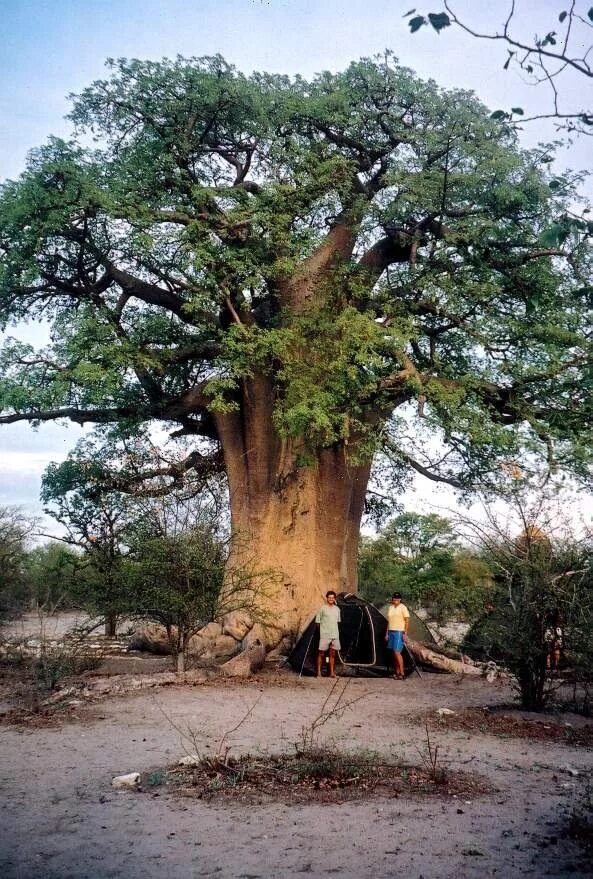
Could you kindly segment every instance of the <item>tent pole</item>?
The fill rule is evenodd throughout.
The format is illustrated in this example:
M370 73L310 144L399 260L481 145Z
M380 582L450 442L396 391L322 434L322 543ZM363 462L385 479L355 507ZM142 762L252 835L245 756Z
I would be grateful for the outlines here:
M412 662L414 669L417 673L419 676L422 681L423 677L416 663L413 655L405 643L404 642L404 646Z
M301 667L299 674L299 678L302 677L303 670L312 641L315 635L315 629L314 629L306 649Z

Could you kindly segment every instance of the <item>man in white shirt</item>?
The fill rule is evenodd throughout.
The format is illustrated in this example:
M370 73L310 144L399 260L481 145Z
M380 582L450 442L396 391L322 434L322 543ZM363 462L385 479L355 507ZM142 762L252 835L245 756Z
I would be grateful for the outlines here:
M386 638L387 648L393 652L394 673L393 675L394 679L403 680L404 676L404 665L402 653L409 625L410 616L409 611L403 603L401 594L396 592L392 596L390 605L387 612L387 618L388 624Z
M341 620L341 614L336 602L337 598L336 593L331 590L326 593L326 603L321 607L316 616L315 621L320 627L320 637L317 658L316 676L320 677L322 663L327 651L329 651L329 676L335 679L336 675L334 670L335 662L335 652L341 649L339 637L339 624Z

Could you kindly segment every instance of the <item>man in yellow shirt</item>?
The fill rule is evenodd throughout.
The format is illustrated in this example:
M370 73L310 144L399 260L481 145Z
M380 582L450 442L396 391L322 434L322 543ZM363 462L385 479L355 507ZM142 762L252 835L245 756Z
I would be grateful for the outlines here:
M409 625L410 615L408 609L402 602L402 597L400 593L393 593L390 605L387 612L387 618L388 624L386 638L387 648L393 652L394 672L393 678L401 681L404 677L404 665L402 653Z

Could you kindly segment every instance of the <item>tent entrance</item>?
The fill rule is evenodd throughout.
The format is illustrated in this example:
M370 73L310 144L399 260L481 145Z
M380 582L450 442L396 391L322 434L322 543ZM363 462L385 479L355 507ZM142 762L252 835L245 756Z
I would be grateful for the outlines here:
M367 606L358 605L341 605L341 619L340 633L341 649L338 655L343 665L368 666L374 666L377 659L373 621Z

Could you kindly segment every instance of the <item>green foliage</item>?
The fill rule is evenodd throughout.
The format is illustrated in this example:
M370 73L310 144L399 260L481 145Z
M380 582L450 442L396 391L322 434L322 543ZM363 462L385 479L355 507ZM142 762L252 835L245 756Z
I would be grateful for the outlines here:
M128 585L128 600L135 613L158 621L169 628L176 627L179 633L181 646L184 642L184 637L214 619L217 615L226 559L224 544L207 528L195 527L188 531L172 535L152 532L140 524L138 531L130 541L130 581Z
M63 645L53 645L43 644L39 655L30 662L30 670L35 686L42 691L52 691L62 679L70 676L79 675L84 671L97 669L102 661L101 655L95 651L90 651L83 642L71 641Z
M28 551L26 562L29 599L31 606L43 609L48 612L54 612L55 610L78 606L79 582L83 575L84 560L81 555L68 546L57 542L51 542Z
M481 614L491 590L491 576L489 567L483 560L455 545L456 539L448 520L434 514L424 515L413 513L396 515L375 538L363 538L359 554L359 589L364 596L379 606L387 602L393 591L401 591L412 606L429 606L436 617L446 619L456 615L471 620Z
M590 223L573 211L579 174L567 174L559 186L549 172L553 146L522 153L507 119L487 111L469 92L446 92L401 67L388 54L381 60L362 59L338 74L323 72L311 80L258 73L246 77L218 56L170 61L110 60L108 75L75 97L71 117L78 133L72 142L54 139L31 154L25 174L3 186L0 198L0 324L43 318L52 323L51 343L41 352L9 338L0 356L0 419L38 422L59 417L114 426L123 439L144 435L153 421L217 442L222 415L250 420L250 382L263 377L268 384L268 429L293 444L303 465L323 448L341 444L355 464L386 448L401 470L416 465L428 433L443 447L429 464L436 476L463 486L502 480L501 468L523 456L555 452L555 461L585 475L591 454L590 325ZM440 31L450 23L443 12L410 21ZM83 147L91 134L97 147Z
M554 523L547 519L545 529L526 516L523 508L525 527L519 537L512 537L500 528L481 529L486 559L494 572L496 587L492 592L487 613L475 622L465 639L464 650L478 658L492 659L507 666L515 676L523 707L532 710L542 710L553 691L558 659L572 669L579 687L589 691L593 677L593 653L591 649L591 628L593 624L593 550L589 540L580 541L571 534L564 533L554 534Z

